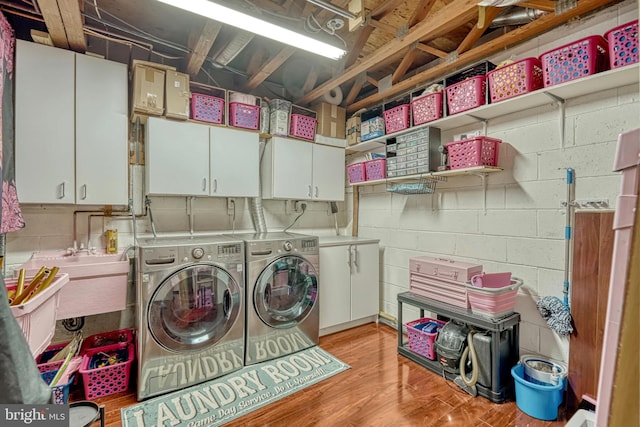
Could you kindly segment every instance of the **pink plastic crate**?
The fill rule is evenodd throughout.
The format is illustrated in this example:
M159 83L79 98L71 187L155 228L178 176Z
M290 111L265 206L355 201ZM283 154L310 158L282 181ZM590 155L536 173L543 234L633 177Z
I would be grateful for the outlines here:
M439 119L441 118L443 113L442 106L443 92L436 92L411 100L411 106L413 117L413 124L418 125Z
M405 324L407 331L409 349L414 352L423 356L430 360L436 360L436 353L434 344L438 331L430 333L417 328L417 326L432 322L438 325L437 329L439 330L446 322L429 318L422 318Z
M62 405L67 404L70 390L70 387L74 380L74 375L72 375L66 384L58 384L54 386L51 386L54 402L55 404ZM55 377L58 371L57 369L53 370L41 372L41 376L44 381L49 385Z
M597 73L608 69L609 64L608 53L608 44L603 37L596 35L578 40L542 54L540 58L543 71L543 78L544 88Z
M536 58L526 58L505 66L496 69L488 73L487 76L489 83L491 102L495 102L511 98L543 88L543 74L540 60Z
M638 19L612 29L605 33L605 37L608 42L609 52L610 68L613 69L639 62L638 45Z
M311 140L315 140L315 133L317 120L314 118L309 116L298 114L291 114L290 123L290 135L301 138Z
M376 159L365 162L365 178L367 181L372 180L377 180L386 178L386 159L380 158L381 159Z
M133 344L127 343L121 343L108 346L95 348L90 350L84 355L80 372L82 374L85 394L85 398L88 400L128 390L132 362L134 361L135 356ZM127 359L123 362L101 367L91 367L91 361L93 356L100 353L104 353L110 355L115 354L117 351Z
M446 87L447 103L449 114L454 114L472 109L480 106L486 104L486 77L483 75L467 79L453 85Z
M347 172L349 179L349 183L356 183L365 181L366 179L365 163L363 162L355 163L347 166Z
M217 97L197 93L193 93L191 99L191 118L195 120L203 121L217 124L221 124L223 121L223 116L225 100Z
M513 312L519 287L524 283L519 279L513 278L510 285L500 288L478 288L471 285L467 285L467 295L472 312L492 318L498 318L504 316Z
M408 128L410 123L409 116L409 104L403 104L390 109L383 112L384 117L386 134L388 134L403 130Z
M259 126L260 112L260 106L247 104L236 102L231 102L229 105L230 112L229 113L229 122L231 126L256 130Z
M445 144L450 165L450 169L461 169L480 166L497 166L499 153L499 145L502 141L498 139L491 138L483 136L479 136Z
M38 369L41 373L58 370L63 363L65 359L51 362L49 360L64 348L68 343L68 342L65 343L54 344L45 348L45 350L39 355L35 359ZM42 362L45 358L48 361Z
M110 346L121 343L133 343L134 339L134 333L132 329L123 329L117 330L95 334L88 337L83 340L80 350L80 355L84 355L90 350L101 347Z

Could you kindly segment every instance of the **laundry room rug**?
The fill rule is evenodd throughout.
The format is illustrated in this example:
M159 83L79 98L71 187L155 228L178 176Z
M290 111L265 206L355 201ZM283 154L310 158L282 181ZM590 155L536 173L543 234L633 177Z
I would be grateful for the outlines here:
M319 347L315 346L277 359L248 366L220 378L151 399L121 410L122 426L127 427L154 427L171 426L175 427L198 426L218 426L237 418L350 368L350 366L336 358Z

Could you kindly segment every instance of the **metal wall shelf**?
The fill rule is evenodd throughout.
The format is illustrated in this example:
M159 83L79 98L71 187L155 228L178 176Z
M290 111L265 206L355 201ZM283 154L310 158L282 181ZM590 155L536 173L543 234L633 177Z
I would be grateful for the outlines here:
M351 146L347 147L347 153L371 151L383 147L388 139L429 126L439 128L443 131L475 123L482 122L508 114L564 100L632 84L639 82L640 70L640 64L631 65L599 73L579 79L540 89L536 91L513 98L507 99L496 103L484 105L465 112L453 115L387 135L382 136Z
M411 175L359 182L350 184L352 186L365 186L389 183L412 182L425 178L427 179L430 177L439 178L452 176L471 175L483 177L488 173L499 172L504 170L498 167L479 166L465 169L457 169L438 172L433 172Z

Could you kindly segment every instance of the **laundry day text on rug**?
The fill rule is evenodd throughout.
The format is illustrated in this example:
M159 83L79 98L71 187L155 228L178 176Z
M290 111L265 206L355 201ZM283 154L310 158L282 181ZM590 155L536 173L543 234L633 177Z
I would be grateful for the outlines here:
M218 426L244 415L250 412L350 368L351 367L320 348L316 346L287 356L258 364L248 366L220 378L152 399L122 409L122 426L127 427L191 427Z

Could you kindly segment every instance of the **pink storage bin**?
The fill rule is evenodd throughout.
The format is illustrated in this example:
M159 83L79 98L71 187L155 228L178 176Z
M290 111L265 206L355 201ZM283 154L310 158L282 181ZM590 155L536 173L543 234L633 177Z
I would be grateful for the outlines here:
M218 124L223 122L225 99L219 98L203 94L193 93L191 99L191 119Z
M408 128L410 124L409 113L409 104L403 104L390 109L383 112L384 117L385 127L386 134L388 134L403 130Z
M466 284L463 282L459 282L451 280L436 278L411 272L410 276L409 291L428 298L444 302L451 305L463 308L469 308L466 292Z
M467 293L469 304L473 313L492 318L498 318L512 313L514 308L518 291L523 282L517 278L512 278L510 285L499 288L477 288L467 284Z
M514 97L537 90L543 87L543 74L540 60L537 58L526 58L505 66L496 69L486 74L489 81L489 86L491 102L496 102Z
M291 114L290 123L290 135L301 138L311 140L313 141L315 138L315 133L317 120L313 117L307 116L300 114Z
M468 281L475 275L482 273L482 265L453 260L446 258L438 258L426 256L410 257L409 264L410 273L418 273L423 275L455 281L464 283Z
M57 312L59 301L60 290L69 282L69 275L66 273L59 273L53 281L48 287L36 295L31 297L24 303L10 307L12 313L23 333L26 339L33 356L34 357L38 356L50 343L55 332ZM5 282L7 291L17 288L17 279L5 279ZM32 278L25 278L25 289L26 289Z
M132 362L135 358L134 345L129 343L120 343L109 346L100 347L88 350L83 359L80 371L82 375L85 394L85 399L90 400L100 397L128 390ZM117 353L126 357L126 360L115 364L102 367L95 367L91 366L93 356L100 353L111 355Z
M497 166L499 153L499 145L502 141L498 139L491 138L483 136L479 136L458 141L450 142L445 144L447 151L450 165L450 169L462 169L480 166Z
M131 329L120 329L122 330L117 330L100 333L92 335L84 339L80 348L80 355L84 355L90 350L101 347L110 346L122 343L134 343L134 331Z
M638 19L622 25L609 30L604 37L608 40L610 68L613 69L639 62L638 45Z
M414 352L431 360L436 360L435 341L438 331L430 333L417 328L415 326L431 322L440 325L436 328L439 330L446 322L429 318L422 318L414 321L405 323L407 332L409 349Z
M495 273L486 273L482 273L471 278L470 283L473 287L482 288L500 288L511 285L511 272Z
M356 183L365 181L366 179L365 162L360 162L348 165L347 166L347 173L350 183Z
M443 112L442 105L443 93L440 91L416 98L411 101L411 106L413 118L413 124L418 125L436 120L442 117Z
M37 356L35 360L39 371L42 373L50 371L57 371L61 367L64 362L64 359L56 361L50 362L49 360L62 350L69 342L64 343L54 344L49 346L41 353ZM44 359L48 360L43 362Z
M608 48L608 44L603 37L596 35L581 39L571 43L567 44L545 53L540 56L543 73L543 80L544 88L597 73L605 70L609 68Z
M260 106L247 104L236 102L231 102L229 105L229 122L231 126L236 127L256 130L259 126L260 112Z
M365 166L365 180L377 180L386 178L386 158L381 158L364 162Z
M454 114L469 110L480 106L486 104L486 77L483 75L466 79L450 86L446 87L447 103L449 114Z

